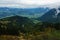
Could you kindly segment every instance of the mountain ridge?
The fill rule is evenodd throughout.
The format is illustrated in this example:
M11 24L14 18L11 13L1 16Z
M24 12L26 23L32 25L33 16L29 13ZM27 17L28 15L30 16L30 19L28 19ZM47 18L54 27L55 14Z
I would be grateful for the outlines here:
M60 23L59 19L60 21L60 17L59 13L60 15L60 10L58 8L58 10L54 8L52 9L47 12L42 16L37 19L40 20L43 22L48 22L52 23L59 22Z
M40 8L31 8L27 9L17 8L13 8L1 7L0 10L0 18L13 15L18 15L28 17L33 17L37 16L37 18L40 14L40 16L44 14L45 12L49 10L49 8L42 8L44 7Z

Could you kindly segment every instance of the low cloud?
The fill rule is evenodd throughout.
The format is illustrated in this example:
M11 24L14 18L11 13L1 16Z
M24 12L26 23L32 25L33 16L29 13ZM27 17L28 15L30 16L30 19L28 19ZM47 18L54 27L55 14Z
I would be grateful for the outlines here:
M52 7L50 8L55 7L60 5L60 3L59 5L60 1L60 0L0 0L0 7L17 7L24 8L37 7L43 6L48 7Z

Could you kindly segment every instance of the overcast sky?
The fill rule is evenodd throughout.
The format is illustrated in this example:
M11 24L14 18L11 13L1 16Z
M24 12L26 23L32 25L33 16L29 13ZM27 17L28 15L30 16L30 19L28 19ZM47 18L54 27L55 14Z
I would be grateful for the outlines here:
M60 0L0 0L0 7L19 7L23 8L34 7L39 7L41 5L47 5L51 4L56 4L56 7L58 4L59 6ZM52 5L52 6L53 6L54 5Z

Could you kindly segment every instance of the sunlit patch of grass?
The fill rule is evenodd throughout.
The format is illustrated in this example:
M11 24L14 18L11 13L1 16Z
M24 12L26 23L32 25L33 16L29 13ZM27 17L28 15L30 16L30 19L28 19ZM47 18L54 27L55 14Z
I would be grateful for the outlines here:
M18 36L14 36L8 35L1 35L0 38L0 40L19 40Z

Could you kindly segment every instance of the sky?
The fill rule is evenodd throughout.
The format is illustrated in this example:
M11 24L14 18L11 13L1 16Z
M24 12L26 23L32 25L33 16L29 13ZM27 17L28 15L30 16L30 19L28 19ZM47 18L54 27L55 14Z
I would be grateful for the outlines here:
M41 7L39 6L45 5L49 7L52 7L59 6L60 4L59 5L60 1L60 0L0 0L0 7L13 7L24 8L37 7ZM53 6L53 5L54 5L55 6Z

